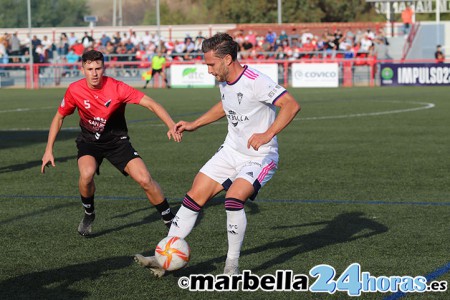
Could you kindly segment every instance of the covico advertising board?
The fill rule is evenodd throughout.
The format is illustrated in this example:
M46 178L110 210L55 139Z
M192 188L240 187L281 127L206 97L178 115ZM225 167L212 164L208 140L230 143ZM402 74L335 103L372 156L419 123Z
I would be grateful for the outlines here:
M171 86L175 88L180 87L180 88L195 87L207 88L215 86L215 77L208 73L208 67L203 64L198 64L180 65L172 64L170 70L171 68Z
M292 66L292 87L339 87L339 71L337 63L293 63Z

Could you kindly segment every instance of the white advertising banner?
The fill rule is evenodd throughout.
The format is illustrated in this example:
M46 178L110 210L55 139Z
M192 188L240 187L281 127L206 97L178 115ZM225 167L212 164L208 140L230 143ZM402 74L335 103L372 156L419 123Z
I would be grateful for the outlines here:
M339 87L339 71L337 63L293 63L292 66L292 87Z
M175 88L180 87L184 88L189 87L215 87L215 77L208 73L208 69L206 65L202 64L184 64L182 65L172 64L170 68L171 75L170 78L171 86Z
M276 83L278 83L278 64L247 64L249 67L255 69L268 76Z

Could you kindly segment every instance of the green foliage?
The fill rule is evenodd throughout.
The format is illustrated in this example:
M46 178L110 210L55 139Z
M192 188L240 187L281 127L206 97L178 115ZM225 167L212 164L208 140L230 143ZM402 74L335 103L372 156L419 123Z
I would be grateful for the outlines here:
M86 22L84 22L83 17L88 14L87 0L39 0L39 1L30 1L31 9L31 23L32 27L48 27L71 26L77 26L86 25ZM1 9L0 14L0 27L11 28L24 28L28 27L28 21L27 0L0 0L0 5Z
M176 6L173 1L161 1L160 9L161 19L161 24L191 24L236 23L240 24L249 23L278 23L278 10L277 1L253 1L230 0L225 1L205 0L180 0ZM372 5L365 2L365 0L352 0L348 1L344 0L292 0L288 1L282 1L282 23L289 23L314 22L341 22L364 21L383 21L383 16L375 13ZM155 10L147 10L143 24L155 24L156 20Z

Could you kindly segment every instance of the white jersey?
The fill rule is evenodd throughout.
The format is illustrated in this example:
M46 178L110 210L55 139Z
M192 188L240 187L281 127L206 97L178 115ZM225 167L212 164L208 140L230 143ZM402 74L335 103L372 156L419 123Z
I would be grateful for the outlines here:
M244 72L233 82L220 82L220 89L222 104L228 120L228 132L224 144L229 146L238 152L250 156L265 156L269 155L278 159L278 145L276 136L268 143L260 147L257 151L252 148L248 149L247 144L250 137L255 133L263 133L271 126L276 117L276 112L275 101L285 93L286 89L276 83L266 75L248 66L244 66Z

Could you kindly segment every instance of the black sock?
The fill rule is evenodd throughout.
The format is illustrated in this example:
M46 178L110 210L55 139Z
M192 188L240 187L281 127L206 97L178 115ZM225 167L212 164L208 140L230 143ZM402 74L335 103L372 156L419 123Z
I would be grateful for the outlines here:
M94 213L94 196L89 197L85 197L81 196L81 200L84 208L85 208L85 213L90 214Z
M161 215L162 219L165 221L170 221L174 218L174 214L172 213L168 202L166 198L165 198L161 204L155 205L156 209L158 210Z

